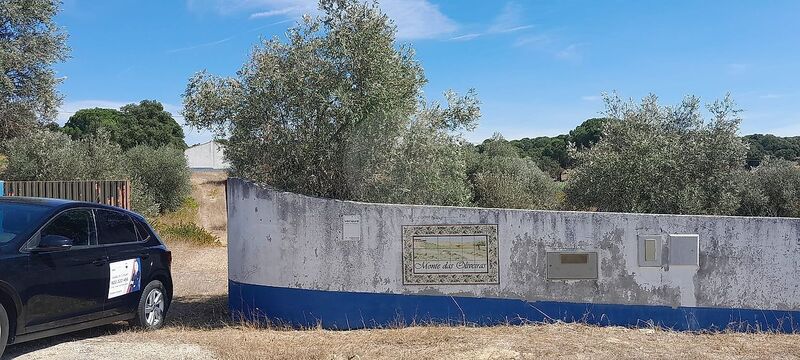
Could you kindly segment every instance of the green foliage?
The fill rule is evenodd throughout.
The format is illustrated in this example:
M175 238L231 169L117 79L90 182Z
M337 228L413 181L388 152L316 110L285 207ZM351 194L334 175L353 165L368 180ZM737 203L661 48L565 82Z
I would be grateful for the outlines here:
M2 0L0 4L0 143L8 139L28 133L41 125L48 124L55 118L61 98L56 89L61 80L56 77L52 65L66 59L68 50L65 44L66 36L53 21L58 9L58 2L50 0Z
M206 246L215 246L221 244L219 238L210 233L205 229L192 222L188 223L183 223L172 225L165 225L155 221L154 228L162 239L167 242L172 242L176 241L185 242L197 245Z
M74 139L82 139L95 136L102 130L108 132L112 140L120 145L124 151L140 145L155 147L171 146L177 148L185 149L184 134L182 129L169 112L165 111L161 103L153 100L145 100L137 104L124 105L120 110L95 108L80 110L73 115L64 126L62 131L68 134Z
M263 42L234 78L221 78L201 72L190 79L184 97L184 118L192 126L215 129L219 136L229 138L226 154L236 175L267 183L282 189L312 195L346 199L419 203L461 204L467 199L463 160L458 157L461 147L454 133L461 129L471 129L479 115L478 103L473 92L462 97L446 93L447 107L421 102L423 86L427 80L410 47L395 45L396 29L375 4L353 0L324 0L320 2L321 15L315 18L307 17L287 33L287 43L275 38Z
M742 173L741 196L741 204L737 213L741 215L762 216L800 217L800 167L795 163L781 159L775 159L767 157L761 164L748 173Z
M519 156L533 160L538 167L554 178L558 179L564 170L573 167L574 159L569 151L570 144L580 149L587 149L593 146L602 137L606 124L610 120L605 118L593 118L587 120L566 135L560 135L553 137L542 136L534 138L526 138L510 141L510 144L519 150ZM494 139L488 139L477 147L481 153L485 145Z
M119 178L123 175L119 168L119 160L121 153L119 146L110 142L106 133L102 133L96 138L79 141L73 141L66 135L61 133L48 131L37 131L25 136L12 139L6 142L5 147L8 158L8 166L5 177L9 180L87 180Z
M107 180L130 179L132 184L132 206L134 210L148 216L153 214L178 208L190 191L189 172L183 152L179 149L168 147L154 149L141 145L124 153L119 145L111 141L107 133L100 131L98 135L80 140L73 140L63 132L37 131L24 136L12 139L6 142L5 147L8 165L5 174L6 180Z
M712 118L704 122L698 98L686 97L681 104L671 107L660 106L655 95L643 99L641 103L624 102L615 96L606 96L607 115L615 120L608 123L604 137L589 150L576 153L578 163L565 190L568 204L574 209L594 209L605 211L690 214L733 214L739 206L739 186L736 179L744 164L747 147L737 135L740 118L730 96L707 106Z
M147 193L151 194L153 199L160 207L161 212L176 210L181 206L184 200L191 193L190 173L182 150L171 147L152 148L147 146L137 146L125 152L123 162L132 181L140 183Z
M749 149L747 155L748 163L754 166L758 165L760 161L767 157L778 158L793 161L800 160L800 137L780 137L770 134L764 135L760 134L746 135L744 139L749 145Z
M456 206L468 206L472 196L466 173L467 161L464 148L459 138L441 130L432 120L439 121L441 116L432 114L429 116L420 116L402 133L402 141L391 145L391 156L384 164L373 169L375 176L355 183L356 198L362 201L415 204L432 204Z
M90 109L81 109L71 116L61 130L75 139L81 139L95 135L102 129L113 134L119 134L119 127L120 119L123 115L120 111L113 109L94 108Z
M599 141L603 134L606 124L611 119L603 118L592 118L585 121L573 130L569 132L569 141L575 145L578 149L588 149Z
M534 161L529 158L520 158L518 149L496 133L490 140L485 141L482 145L482 151L476 160L474 171L470 176L474 190L475 204L484 207L534 209L552 209L557 206L556 195L558 191L554 182L549 176L539 169Z
M8 162L7 158L4 154L0 154L0 178L4 178L4 174L6 170Z

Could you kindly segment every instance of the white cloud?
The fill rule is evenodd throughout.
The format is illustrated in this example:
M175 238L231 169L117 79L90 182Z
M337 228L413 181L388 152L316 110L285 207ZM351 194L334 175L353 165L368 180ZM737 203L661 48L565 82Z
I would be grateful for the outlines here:
M524 10L522 6L515 2L507 2L500 14L494 19L493 24L489 27L488 32L493 33L504 33L513 32L530 28L534 25L522 24L523 14Z
M531 35L525 36L515 39L514 46L518 47L527 46L543 46L549 44L553 42L553 40L550 36L542 34L535 34Z
M466 41L474 39L482 35L483 34L477 33L469 33L471 34L466 34L450 38L450 40L459 41Z
M250 15L250 19L257 18L270 17L289 14L293 13L297 11L297 7L287 7L287 8L271 10L260 12L254 13Z
M397 26L397 35L399 39L426 39L435 38L452 33L458 29L457 24L451 19L442 13L437 6L432 4L427 0L387 0L380 3L382 8L390 18L394 21Z
M558 51L554 55L555 57L562 60L573 61L581 61L582 56L579 50L579 44L571 44L566 47Z
M385 0L380 2L381 9L397 24L397 37L403 40L436 38L453 33L459 28L455 22L440 11L438 6L433 4L428 0ZM191 11L206 11L210 9L220 14L225 15L243 12L250 12L250 18L259 18L277 16L284 16L292 18L298 18L304 14L314 14L318 13L317 0L188 0L187 5Z
M455 40L466 41L474 39L478 37L493 34L508 34L533 28L535 25L522 23L522 16L523 10L521 6L515 2L508 2L501 11L499 15L497 15L490 26L485 31L474 33L469 33L451 38L450 40ZM521 41L517 40L514 45L519 46Z
M213 46L221 44L230 41L235 37L226 38L210 42L178 48L172 49L165 51L168 53L173 53L191 50L201 48Z

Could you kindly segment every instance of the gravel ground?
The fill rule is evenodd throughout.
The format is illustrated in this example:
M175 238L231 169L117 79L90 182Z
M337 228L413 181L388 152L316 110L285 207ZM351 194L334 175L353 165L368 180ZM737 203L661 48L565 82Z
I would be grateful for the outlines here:
M67 359L99 360L118 359L138 359L142 358L149 359L190 360L200 360L217 359L212 352L194 344L163 344L154 342L136 343L131 343L111 341L105 341L101 339L89 339L63 343L14 357L19 360L44 360Z

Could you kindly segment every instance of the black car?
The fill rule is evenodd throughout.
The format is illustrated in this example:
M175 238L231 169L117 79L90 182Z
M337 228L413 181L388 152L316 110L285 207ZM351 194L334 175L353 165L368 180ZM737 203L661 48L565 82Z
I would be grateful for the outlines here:
M0 356L7 345L126 320L147 330L162 327L172 297L171 254L152 229L140 215L118 208L95 204L62 200L12 197L0 197Z

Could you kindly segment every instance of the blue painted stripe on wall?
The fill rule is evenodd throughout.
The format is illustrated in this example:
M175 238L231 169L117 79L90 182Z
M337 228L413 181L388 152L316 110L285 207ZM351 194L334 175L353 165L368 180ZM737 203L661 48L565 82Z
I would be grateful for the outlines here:
M229 306L232 314L254 321L266 321L299 327L311 327L319 324L328 329L352 329L402 324L409 325L416 323L439 323L488 325L509 323L542 322L558 320L599 325L632 326L648 326L652 324L676 330L731 330L742 331L765 330L788 332L800 331L800 311L786 311L696 307L678 307L638 305L598 304L545 301L530 302L522 300L506 299L348 292L311 290L246 284L229 280Z
M0 180L0 196L5 196L4 183L4 181Z

